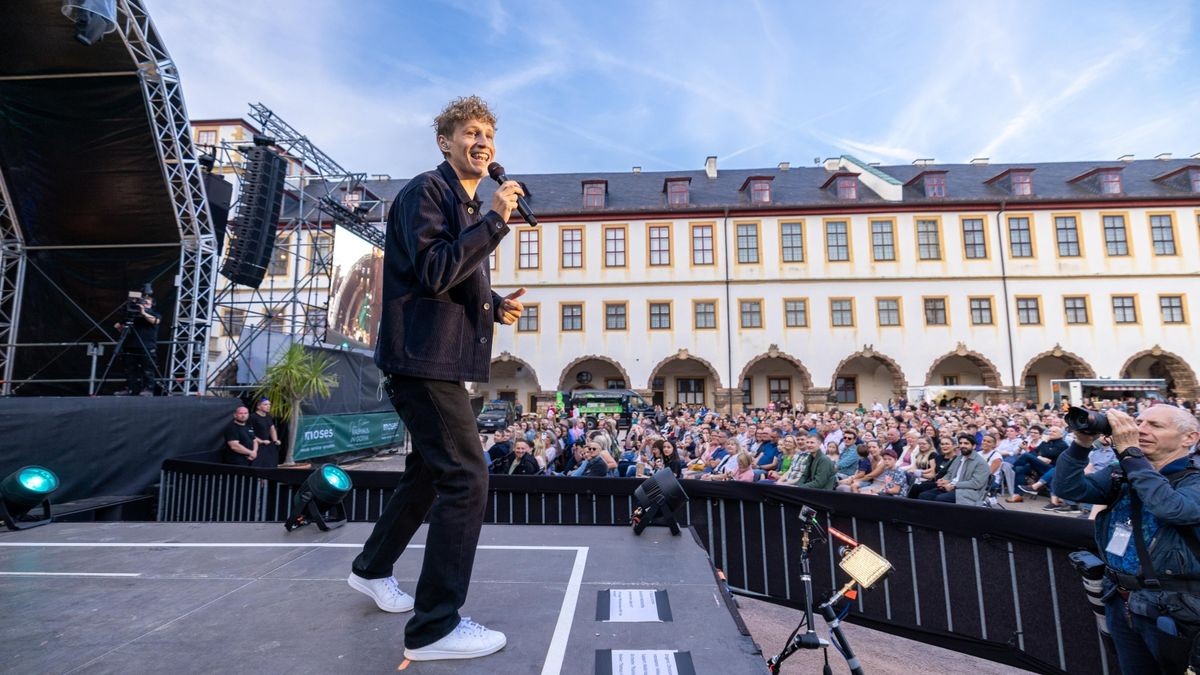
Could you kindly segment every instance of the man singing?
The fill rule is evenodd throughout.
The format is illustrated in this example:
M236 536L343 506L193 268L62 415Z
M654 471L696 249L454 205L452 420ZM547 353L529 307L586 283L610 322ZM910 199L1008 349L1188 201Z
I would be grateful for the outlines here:
M383 308L375 362L386 375L390 400L412 435L413 447L400 482L353 565L348 584L373 598L381 610L392 612L416 611L405 630L405 658L412 660L465 659L489 655L506 646L506 636L458 615L466 598L486 502L488 475L464 381L485 382L489 379L493 323L513 324L522 312L523 287L503 299L491 291L488 259L510 228L506 224L523 190L512 180L498 187L485 213L475 191L494 158L495 117L483 100L473 96L454 100L435 119L436 140L445 162L408 182L392 204L388 218L384 263ZM413 599L400 590L392 569L428 512L429 525L423 564Z

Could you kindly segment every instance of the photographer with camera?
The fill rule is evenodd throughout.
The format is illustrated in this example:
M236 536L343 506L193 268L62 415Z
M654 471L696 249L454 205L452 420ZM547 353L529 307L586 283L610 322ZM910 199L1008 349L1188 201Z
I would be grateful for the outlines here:
M161 315L153 309L153 298L147 293L131 294L126 307L126 313L124 322L113 325L120 332L116 349L121 353L126 373L127 388L115 395L130 395L153 396L155 387L156 375L155 361L158 326L161 321Z
M1095 412L1073 407L1065 417L1076 441L1059 458L1054 489L1065 499L1106 506L1096 519L1096 539L1105 565L1103 595L1106 620L1123 673L1183 673L1189 664L1200 669L1200 472L1190 464L1188 449L1200 439L1200 423L1190 412L1168 405L1157 405L1142 412L1136 420L1121 411ZM1110 435L1120 463L1084 475L1089 450L1100 435Z

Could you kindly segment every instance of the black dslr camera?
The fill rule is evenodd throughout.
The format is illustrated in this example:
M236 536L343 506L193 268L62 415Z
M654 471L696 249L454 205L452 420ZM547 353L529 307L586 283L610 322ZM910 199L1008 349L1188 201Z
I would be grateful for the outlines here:
M1105 413L1097 411L1093 411L1080 407L1071 406L1063 419L1071 431L1097 436L1112 435L1112 428Z

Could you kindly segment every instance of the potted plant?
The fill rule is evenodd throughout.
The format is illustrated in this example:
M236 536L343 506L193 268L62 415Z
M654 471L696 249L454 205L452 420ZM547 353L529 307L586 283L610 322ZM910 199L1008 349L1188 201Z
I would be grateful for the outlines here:
M256 397L264 397L272 400L274 416L287 420L287 453L283 466L295 466L294 451L299 425L300 407L302 402L310 398L327 396L336 380L335 376L326 372L332 363L329 358L317 351L306 349L304 345L293 343L275 362L268 367L256 393Z

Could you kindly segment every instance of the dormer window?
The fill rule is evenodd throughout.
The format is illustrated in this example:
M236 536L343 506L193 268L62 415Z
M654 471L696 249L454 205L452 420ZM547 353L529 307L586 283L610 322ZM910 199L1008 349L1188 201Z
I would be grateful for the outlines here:
M946 175L943 173L936 174L932 173L926 175L924 181L926 197L931 197L944 198L946 195Z
M1011 194L1015 196L1029 196L1033 194L1032 181L1032 173L1027 171L1013 171L1010 177Z
M771 177L761 176L751 176L742 184L741 191L746 193L751 204L767 204L771 203Z
M603 208L605 204L607 181L585 181L583 184L583 204L584 208Z
M690 178L672 178L665 181L664 190L667 195L667 205L674 207L688 206L689 202L689 191Z
M1119 171L1111 170L1106 171L1101 171L1098 176L1100 189L1101 194L1122 194L1121 175Z
M1196 193L1200 193L1200 168L1191 168L1189 171L1189 176L1191 191Z
M343 205L348 209L353 210L360 205L363 195L363 191L360 189L354 189L346 192L343 199Z
M836 184L837 198L847 200L857 200L857 178L852 176L844 176L838 178Z

